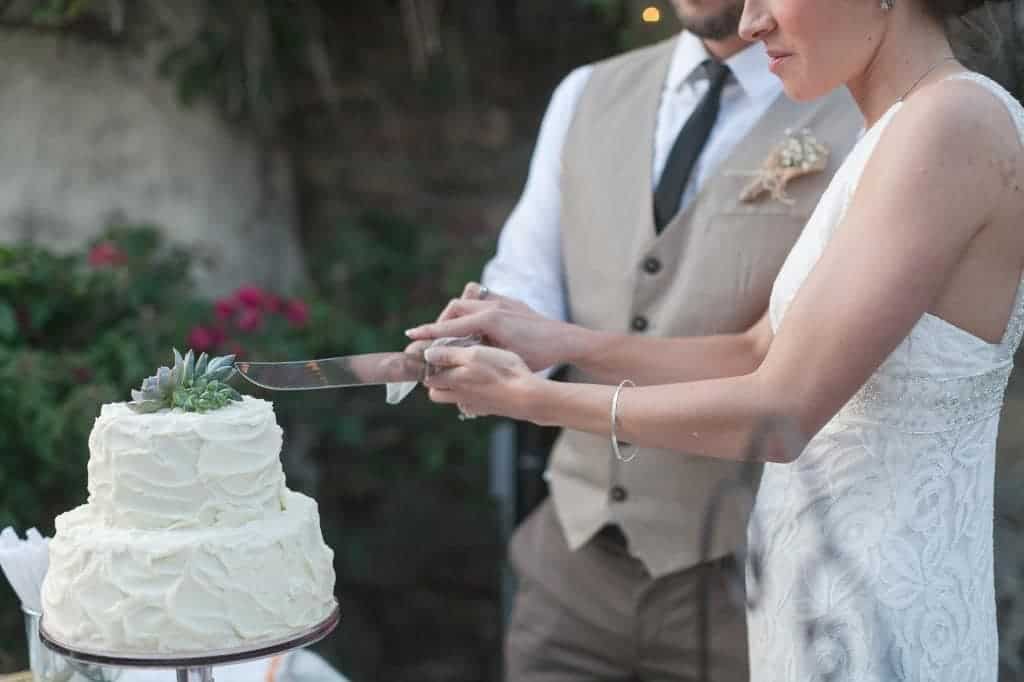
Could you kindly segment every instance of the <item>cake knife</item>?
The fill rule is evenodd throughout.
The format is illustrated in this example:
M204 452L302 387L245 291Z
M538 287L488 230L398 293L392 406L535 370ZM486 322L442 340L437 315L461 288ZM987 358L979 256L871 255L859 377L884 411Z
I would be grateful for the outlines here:
M317 359L277 362L260 362L240 361L235 363L235 368L241 376L254 385L270 390L281 391L340 388L409 382L422 382L432 368L421 355L405 352L382 352ZM442 345L470 346L480 344L480 336L450 337L435 340L433 344Z

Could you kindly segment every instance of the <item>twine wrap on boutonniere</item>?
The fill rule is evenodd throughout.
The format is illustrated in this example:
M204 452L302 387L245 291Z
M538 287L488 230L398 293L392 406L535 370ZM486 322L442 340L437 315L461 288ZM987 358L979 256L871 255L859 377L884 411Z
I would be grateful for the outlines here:
M754 171L732 171L729 175L753 176L753 180L741 191L740 200L746 203L751 203L761 200L765 195L791 206L795 201L785 193L789 182L799 177L824 171L827 166L830 150L813 135L810 130L805 129L796 134L791 130L785 130L786 138L774 147L759 169Z

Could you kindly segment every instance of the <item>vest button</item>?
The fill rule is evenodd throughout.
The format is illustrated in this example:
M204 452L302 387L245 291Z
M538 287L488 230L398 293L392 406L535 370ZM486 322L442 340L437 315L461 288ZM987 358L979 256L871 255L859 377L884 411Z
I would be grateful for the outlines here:
M613 502L623 502L627 499L628 495L627 490L623 486L619 485L614 485L610 490L610 497Z
M661 261L656 257L651 256L644 259L642 267L647 274L654 275L661 271L662 267Z
M637 332L642 332L646 330L649 325L648 320L643 316L637 315L639 316L634 317L631 323L632 329Z

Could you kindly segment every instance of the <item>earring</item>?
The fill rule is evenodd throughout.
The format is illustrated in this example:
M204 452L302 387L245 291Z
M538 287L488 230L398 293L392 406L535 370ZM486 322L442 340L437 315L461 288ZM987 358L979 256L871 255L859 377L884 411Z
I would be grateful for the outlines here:
M880 0L880 6L883 11L888 11L892 9L894 5L894 0Z

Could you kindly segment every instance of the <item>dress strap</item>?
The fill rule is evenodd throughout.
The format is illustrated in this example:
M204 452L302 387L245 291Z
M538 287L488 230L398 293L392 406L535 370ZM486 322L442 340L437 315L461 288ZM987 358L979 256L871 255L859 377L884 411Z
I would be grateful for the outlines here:
M982 74L971 71L964 71L949 75L941 80L966 80L976 83L993 95L1003 103L1016 127L1021 144L1024 145L1024 107L1015 97L996 81Z
M1022 275L1021 281L1018 286L1015 300L1006 329L1000 344L1002 348L1007 349L1011 356L1012 356L1024 337L1024 275Z

